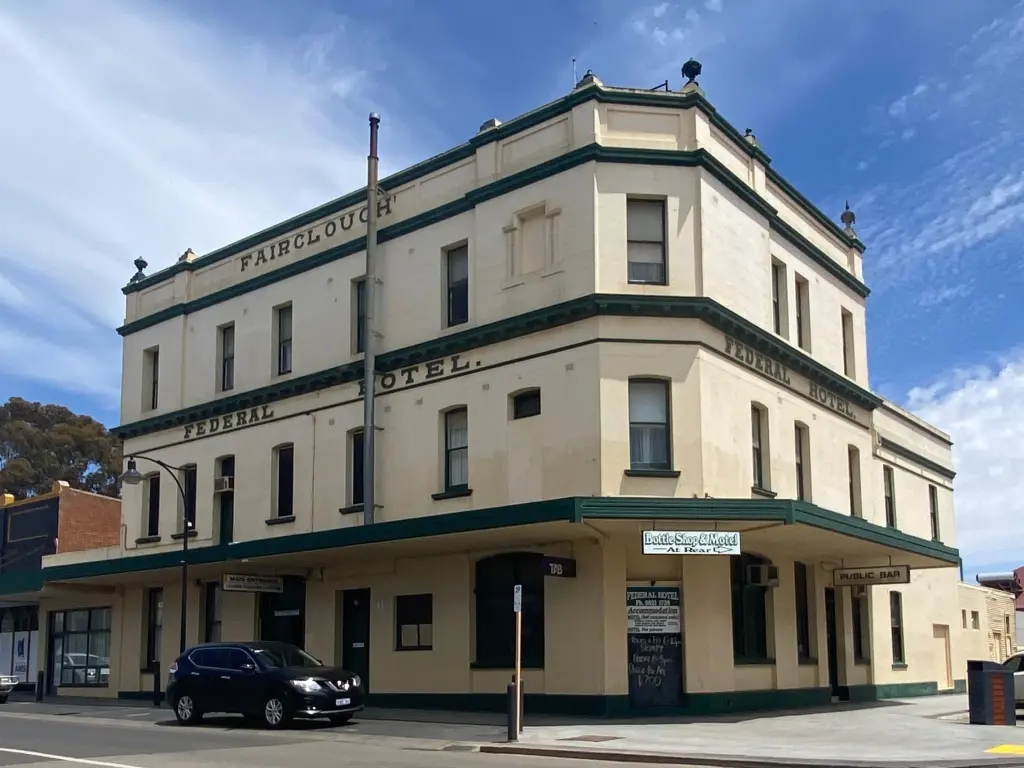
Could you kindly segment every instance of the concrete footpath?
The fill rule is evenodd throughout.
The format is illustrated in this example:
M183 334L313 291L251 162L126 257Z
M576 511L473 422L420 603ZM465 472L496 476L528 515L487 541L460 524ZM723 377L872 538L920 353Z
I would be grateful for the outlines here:
M1024 766L1024 711L1020 728L969 725L966 720L967 695L944 696L889 701L867 705L838 705L824 710L727 716L687 721L596 723L581 725L556 725L525 719L526 727L517 743L480 745L481 752L612 761L713 766L816 766L832 768L890 768L995 766Z

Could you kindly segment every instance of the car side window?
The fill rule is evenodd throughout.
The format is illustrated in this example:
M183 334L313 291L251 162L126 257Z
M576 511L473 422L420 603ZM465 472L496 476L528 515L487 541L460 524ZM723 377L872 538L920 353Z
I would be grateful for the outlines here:
M189 655L189 659L193 665L201 667L207 667L212 666L211 661L211 651L207 650L197 650Z
M1020 656L1015 656L1004 662L1003 666L1008 670L1015 673L1020 671L1021 663L1024 657Z
M252 663L248 655L243 651L239 649L226 649L227 659L226 667L233 670L239 671L243 669L244 665Z

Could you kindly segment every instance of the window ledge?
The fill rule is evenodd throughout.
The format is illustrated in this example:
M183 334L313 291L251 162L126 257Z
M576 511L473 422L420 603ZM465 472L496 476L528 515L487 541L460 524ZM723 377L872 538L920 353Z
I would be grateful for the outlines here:
M470 667L471 670L493 670L514 672L514 666L506 664L501 664L481 662L471 662ZM521 665L523 669L541 670L545 669L543 665L535 665L524 663Z
M154 535L150 536L139 537L135 541L135 545L141 545L152 544L157 543L161 541L162 537L161 535Z
M800 657L797 663L801 666L817 666L819 662L817 658L811 657Z
M289 515L285 516L281 516L270 518L265 520L265 525L278 525L290 523L294 522L296 518L294 515Z
M903 670L908 669L907 663L903 662L895 662L891 665L893 670Z
M660 469L632 468L624 470L624 475L628 477L666 478L678 478L681 474L680 470L666 469Z
M776 664L776 660L772 658L750 658L738 657L734 659L734 666L773 666Z
M396 652L423 651L431 651L433 650L432 646L405 646L403 647L396 647Z
M853 661L856 666L871 666L871 660L863 658L858 658Z
M455 488L430 495L433 500L438 501L450 499L467 497L471 496L473 492L471 488Z
M773 499L777 497L777 493L769 489L756 486L752 486L751 490L754 495Z
M182 532L178 532L171 535L172 540L181 540L185 538L186 534ZM196 538L199 535L195 529L192 529L187 532L187 537L190 539Z
M353 514L361 512L364 510L364 506L362 503L345 506L339 509L339 514Z

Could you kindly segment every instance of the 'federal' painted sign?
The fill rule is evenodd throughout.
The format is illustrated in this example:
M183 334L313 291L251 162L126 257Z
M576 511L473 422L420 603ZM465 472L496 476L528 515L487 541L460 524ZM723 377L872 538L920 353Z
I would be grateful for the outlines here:
M910 567L905 565L894 566L833 569L833 583L836 588L840 586L902 584L910 583Z
M739 555L741 551L740 546L740 534L736 532L659 531L655 530L643 531L643 555L666 554L725 555Z

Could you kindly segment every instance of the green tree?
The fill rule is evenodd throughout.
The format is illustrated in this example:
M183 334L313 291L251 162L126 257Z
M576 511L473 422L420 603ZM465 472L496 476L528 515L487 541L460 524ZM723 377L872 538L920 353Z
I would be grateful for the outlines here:
M20 499L50 491L54 481L64 480L72 487L114 497L120 496L118 477L121 471L121 442L100 423L88 416L78 415L63 406L42 404L13 397L0 407L0 489Z

